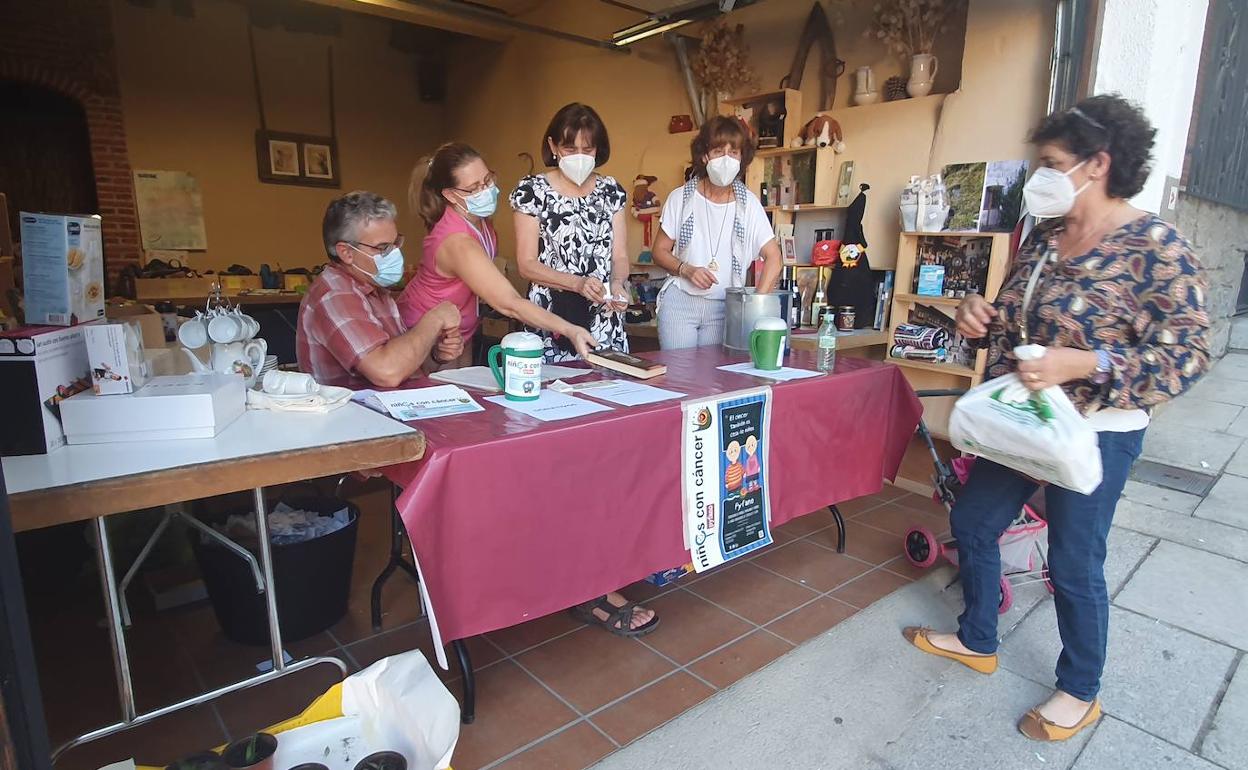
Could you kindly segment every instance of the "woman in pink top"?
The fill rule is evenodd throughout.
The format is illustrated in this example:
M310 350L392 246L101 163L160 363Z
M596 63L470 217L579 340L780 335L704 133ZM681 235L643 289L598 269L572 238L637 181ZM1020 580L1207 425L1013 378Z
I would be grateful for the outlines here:
M520 296L504 275L492 264L497 252L497 236L489 220L494 212L499 194L495 175L475 150L464 143L442 144L431 157L421 160L413 172L409 193L410 201L430 230L424 241L423 258L416 273L398 299L403 322L410 328L428 311L446 300L459 308L466 358L479 320L478 297L499 312L532 327L567 337L582 355L599 344L589 331L571 324ZM461 358L460 365L471 363Z

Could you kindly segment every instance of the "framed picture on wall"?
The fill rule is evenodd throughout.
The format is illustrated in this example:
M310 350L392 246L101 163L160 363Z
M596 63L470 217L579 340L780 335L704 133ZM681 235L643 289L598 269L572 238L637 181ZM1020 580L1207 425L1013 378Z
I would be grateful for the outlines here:
M299 176L299 163L298 144L294 142L270 139L268 143L270 173L276 176L282 176L295 177Z
M340 176L336 140L330 137L261 130L256 131L257 168L259 181L266 183L336 188L340 186Z
M306 176L315 179L333 179L333 159L330 147L324 144L306 143L303 147L304 166Z

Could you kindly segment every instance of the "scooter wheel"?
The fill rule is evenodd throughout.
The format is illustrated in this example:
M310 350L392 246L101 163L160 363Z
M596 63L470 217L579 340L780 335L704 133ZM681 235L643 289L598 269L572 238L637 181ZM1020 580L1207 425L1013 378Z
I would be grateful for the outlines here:
M1013 595L1012 588L1006 577L1001 576L999 586L1000 588L998 614L1005 614L1012 607L1013 601Z
M934 565L941 553L941 547L935 536L929 529L922 527L916 527L911 529L906 533L904 541L904 552L907 559L915 566L921 568L926 568Z

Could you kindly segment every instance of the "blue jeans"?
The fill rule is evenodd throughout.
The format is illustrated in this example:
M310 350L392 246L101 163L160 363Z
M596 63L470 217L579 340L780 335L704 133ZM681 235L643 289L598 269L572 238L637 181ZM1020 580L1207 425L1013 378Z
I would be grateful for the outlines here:
M1109 602L1103 567L1107 548L1107 537L1117 503L1131 467L1141 451L1145 430L1126 433L1102 432L1098 434L1103 466L1103 483L1088 496L1051 485L1045 488L1045 509L1048 522L1048 562L1063 649L1056 666L1057 688L1087 702L1098 694L1106 653ZM998 539L1039 485L993 462L977 459L965 487L961 490L951 515L951 534L956 538L966 611L959 618L959 638L968 649L985 654L995 653L998 646L997 627L1001 566Z

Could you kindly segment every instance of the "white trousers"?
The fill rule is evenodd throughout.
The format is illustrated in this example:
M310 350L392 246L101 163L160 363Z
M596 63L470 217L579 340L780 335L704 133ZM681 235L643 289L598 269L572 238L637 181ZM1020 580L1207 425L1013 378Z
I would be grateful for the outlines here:
M677 283L671 282L660 292L657 314L660 349L667 350L721 344L724 336L725 303L723 299L713 299L701 296L690 295L681 289Z

